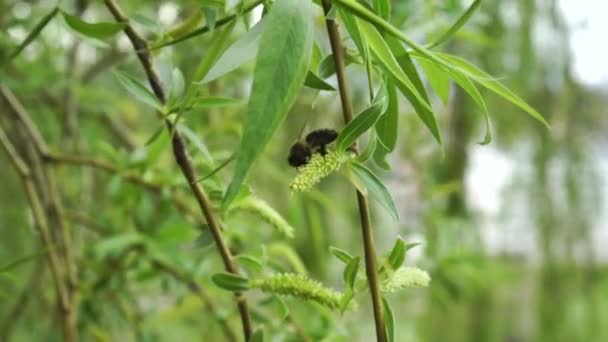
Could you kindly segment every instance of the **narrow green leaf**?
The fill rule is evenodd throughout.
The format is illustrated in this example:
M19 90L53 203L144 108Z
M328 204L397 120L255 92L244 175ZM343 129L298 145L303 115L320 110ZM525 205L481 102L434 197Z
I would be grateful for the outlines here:
M249 269L258 272L262 272L264 268L263 263L258 259L252 256L245 254L240 254L236 256L235 255L234 260L236 263Z
M371 49L379 61L389 73L395 77L397 81L401 83L410 90L411 93L421 102L426 104L424 97L420 94L410 79L406 76L386 42L377 30L370 24L362 20L358 20L356 21L360 31L365 38Z
M411 81L421 96L430 107L430 100L427 93L426 89L422 80L415 65L414 64L410 55L402 45L399 40L391 36L387 36L385 39L391 51L397 60L398 64L406 75Z
M374 130L370 131L370 136L368 140L367 144L364 150L359 153L356 157L356 160L361 163L362 163L369 159L375 152L377 148L379 139L378 140L377 135Z
M215 8L205 8L204 11L205 16L208 27L212 30L214 29L216 22L218 10Z
M450 28L439 37L433 42L426 46L426 47L430 49L446 41L456 33L470 18L474 13L481 3L481 0L474 0L469 7Z
M384 101L379 101L374 103L369 107L364 110L345 126L343 130L339 134L336 140L336 148L339 152L343 152L354 143L357 139L359 137L375 124L382 113L383 108L386 102Z
M540 113L539 113L522 99L501 83L490 75L467 61L459 57L443 53L437 53L438 57L455 66L466 71L473 81L478 83L517 106L529 114L548 128L551 128L545 120Z
M481 110L484 117L486 132L484 138L480 143L482 146L490 143L492 139L491 128L491 121L489 111L485 102L481 94L471 79L464 74L460 73L453 69L445 69L438 72L448 76L452 79L466 92L467 92ZM420 62L425 64L428 67L437 68L434 64L423 57L418 57Z
M334 57L332 53L321 60L318 69L318 74L320 78L325 79L335 74L336 70L335 71L335 66ZM350 66L349 65L354 63L361 64L361 61L359 57L352 54L351 50L347 50L345 54L344 59L345 67Z
M180 68L173 68L171 78L170 99L173 101L177 100L183 93L185 88L185 84L184 77L182 73L179 69Z
M341 10L340 14L343 23L351 38L360 54L363 56L365 50L364 46L366 45L358 26L355 18L350 12Z
M373 7L380 17L381 17L386 20L390 20L391 8L391 1L389 0L373 0Z
M66 23L70 28L78 33L90 38L99 39L103 39L111 37L115 35L122 30L123 30L127 23L106 22L92 23L86 22L76 16L71 15L63 11L62 14Z
M304 84L306 86L314 89L331 91L335 91L336 89L331 85L312 72L310 70L307 74Z
M391 166L386 160L386 156L393 151L396 146L398 133L398 100L395 85L391 78L387 76L385 83L388 102L387 109L377 122L375 127L377 134L377 139L378 143L373 155L373 159L376 165L386 170L390 170Z
M38 251L18 258L3 265L0 265L0 273L3 273L8 271L24 263L26 263L35 259L38 257L46 254L54 248L55 247L48 247L46 248L42 248L44 249Z
M415 51L428 58L432 61L448 68L454 68L454 66L438 58L429 50L410 39L397 28L371 11L365 6L355 0L333 0L354 15L372 24L383 31L399 39L411 47Z
M207 146L203 141L203 137L192 130L189 126L185 125L180 125L179 130L188 141L192 143L205 159L209 163L213 163L213 158Z
M263 33L265 32L266 22L268 22L268 18L264 18L254 26L244 35L235 42L229 47L226 50L206 74L200 82L204 84L210 82L227 74L228 73L253 60L257 55Z
M406 250L404 241L400 238L398 238L395 243L388 257L388 261L392 268L394 270L400 267L403 263L405 259L405 254Z
M466 61L454 56L443 54L436 55L429 50L410 39L397 28L392 25L378 16L361 4L354 0L333 0L360 18L380 28L385 32L390 34L398 38L411 47L419 55L426 58L445 69L471 78L475 81L480 83L485 87L493 91L499 95L507 99L524 110L529 114L549 128L549 126L540 114L499 82L486 73Z
M94 247L94 254L99 261L110 255L115 255L133 246L145 245L148 240L146 236L138 232L130 231L115 235L100 241Z
M145 28L155 33L160 33L163 29L159 22L156 21L147 16L140 14L135 13L137 14L133 14L128 18L131 20L136 23L141 25Z
M351 289L354 289L355 282L356 278L359 268L360 261L360 257L356 257L352 259L351 260L346 266L343 273L343 278L345 285Z
M320 63L323 58L323 53L321 49L321 48L316 41L314 43L313 41L313 46L310 64L309 70L313 73L317 73L319 66Z
M304 82L309 67L314 34L313 29L312 3L308 1L292 0L277 0L265 18L267 27L264 31L261 38L250 99L244 125L243 136L237 154L235 173L226 193L222 206L227 208L245 179L250 168L286 116Z
M378 138L384 148L386 148L388 152L392 152L396 147L398 132L398 116L399 112L398 101L395 85L391 79L386 79L387 104L386 111L382 115L377 122L375 126Z
M399 215L396 206L390 193L386 187L379 178L363 165L354 161L350 163L351 169L356 177L357 176L366 187L370 196L374 198L382 207L386 209L395 221L399 221Z
M269 297L260 303L262 305L267 305L274 304L274 307L277 309L278 313L278 317L281 322L285 320L288 316L290 312L289 308L282 297L274 294Z
M363 61L366 71L368 79L368 86L370 98L373 98L373 59L370 52L370 48L368 42L362 35L357 24L355 17L348 12L341 10L340 13L343 22L361 57L363 57Z
M416 86L408 74L417 76L413 79L420 83L418 79L417 72L412 64L412 69L408 69L407 75L402 67L396 59L388 45L378 31L370 24L362 20L356 20L359 28L373 52L385 70L392 76L400 90L412 105L421 119L429 129L438 142L442 145L442 139L436 119L425 93L420 93L419 88L424 89ZM403 50L405 58L409 59L409 57Z
M195 241L194 245L195 245L196 248L205 248L213 245L214 244L214 240L208 225L204 224L204 226L199 230L203 230L202 231Z
M54 7L48 14L44 16L26 37L23 41L13 52L8 55L8 58L1 64L3 65L9 62L15 58L35 39L46 26L55 16L59 11L58 7Z
M479 143L482 145L486 145L490 143L492 139L491 126L490 114L484 99L479 91L473 82L467 77L463 75L456 73L452 71L447 72L455 82L464 90L465 90L478 106L481 110L484 117L485 125L485 131L486 131L484 139Z
M381 168L385 170L391 170L391 166L386 159L386 158L389 153L389 151L384 147L383 147L381 142L379 142L375 151L373 155L373 159L375 164Z
M337 12L336 6L334 6L332 5L330 9L325 16L326 19L329 20L335 20L336 18L336 10Z
M367 189L365 185L357 174L354 173L350 164L347 164L347 167L343 168L343 174L356 189L358 191L364 195L365 197L368 194Z
M234 21L221 30L216 31L216 32L212 38L205 55L199 63L192 79L193 81L197 82L206 77L213 69L217 65L222 63L221 60L220 54L224 53L222 57L226 55L225 49L235 25Z
M417 242L416 242L414 243L409 243L405 244L405 251L406 255L409 250L414 248L422 244Z
M165 124L166 123L162 122L161 123L151 136L147 139L144 145L144 146L148 146L158 139L165 130Z
M165 47L177 44L184 41L206 33L210 31L210 26L203 26L180 37L173 40L155 45L148 48L151 50L156 50ZM233 14L227 15L216 21L215 26L217 28L228 24L234 22L238 15L234 13ZM243 9L243 13L248 12L254 9L264 2L266 0L255 0L249 4Z
M147 104L160 111L163 112L163 105L158 99L143 83L126 73L119 71L114 71L115 74L120 84L130 93L136 98L140 101Z
M217 273L212 276L212 281L219 287L229 291L244 291L249 289L250 285L248 279L246 278L229 273Z
M423 69L428 81L435 92L444 104L448 104L450 87L449 77L448 77L447 73L433 63L423 59L418 59L419 63L422 68Z
M354 289L347 287L341 297L339 307L342 314L345 312L354 296Z
M329 249L332 254L341 261L346 264L349 264L352 259L355 257L351 255L351 254L344 250L330 245Z
M387 336L389 342L394 342L395 340L395 317L389 302L388 301L385 297L382 297L383 308L385 320L385 325Z
M225 0L197 0L197 1L200 6L207 7L213 7L223 9L225 6Z
M202 97L193 99L192 109L200 109L218 107L223 107L239 105L243 104L243 101L239 99L225 97L207 96Z
M198 179L197 182L201 182L211 177L220 171L233 161L234 161L235 157L235 154L232 154L231 156L224 161L222 163L207 174Z

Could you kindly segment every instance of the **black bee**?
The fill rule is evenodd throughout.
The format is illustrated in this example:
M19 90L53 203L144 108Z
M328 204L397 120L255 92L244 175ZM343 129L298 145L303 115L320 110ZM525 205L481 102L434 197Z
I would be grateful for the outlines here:
M288 158L288 163L294 167L299 167L305 165L310 159L314 153L320 153L324 156L327 152L326 146L336 140L338 133L332 129L319 129L312 131L305 137L305 141L298 141L291 147Z

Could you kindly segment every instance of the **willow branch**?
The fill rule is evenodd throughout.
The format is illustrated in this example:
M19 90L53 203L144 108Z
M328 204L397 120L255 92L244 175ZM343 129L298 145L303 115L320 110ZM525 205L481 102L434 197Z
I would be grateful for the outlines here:
M38 155L31 159L35 167L39 169L42 173L45 190L48 195L48 201L49 205L48 209L49 215L54 224L58 227L68 270L67 275L70 282L69 292L75 292L77 287L76 271L70 235L65 223L63 216L63 210L58 192L56 183L51 171L45 165L41 165L40 160L46 162L45 156L50 153L46 143L25 109L9 88L4 85L0 85L0 95L5 101L14 117L24 129L28 142L33 143L35 151Z
M387 338L380 294L380 287L377 268L376 252L373 239L369 208L366 196L357 190L356 195L358 203L364 248L366 272L371 295L374 315L377 341L382 342L386 342ZM349 91L345 74L344 50L336 23L333 19L326 18L327 29L334 58L344 121L347 125L352 119L352 106L349 97ZM332 5L330 0L323 0L322 3L326 16L331 9ZM356 152L356 146L353 147Z
M195 197L211 231L217 248L220 253L226 271L235 274L240 274L232 259L232 255L225 242L222 235L220 226L207 195L203 188L197 181L198 177L194 168L191 160L187 153L186 147L182 137L178 130L175 130L173 124L168 120L164 120L169 132L173 132L172 139L173 152L175 159L188 183L192 192ZM126 23L124 31L131 42L144 69L151 87L155 95L162 103L166 103L166 96L164 90L157 74L153 67L150 53L148 50L147 43L132 27L114 0L104 0L106 6L118 22ZM241 318L245 341L250 339L252 332L252 328L246 301L240 293L235 293L238 307Z
M30 169L19 155L2 128L0 128L0 144L8 156L11 163L19 175L25 188L27 197L33 214L36 227L40 234L43 246L49 250L47 259L50 267L54 285L56 290L59 306L64 339L69 342L77 341L77 332L75 323L73 319L69 295L68 297L67 286L62 275L60 258L52 247L53 241L44 209L35 187Z

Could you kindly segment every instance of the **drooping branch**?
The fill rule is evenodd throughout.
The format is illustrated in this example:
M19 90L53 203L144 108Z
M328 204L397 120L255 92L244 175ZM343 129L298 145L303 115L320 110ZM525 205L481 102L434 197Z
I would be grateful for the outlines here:
M63 276L60 257L53 247L54 243L48 223L46 212L37 192L36 187L32 178L32 173L26 163L19 155L17 151L2 128L0 128L0 144L8 156L9 160L19 175L25 188L26 193L33 215L36 227L39 232L43 246L49 250L47 259L50 267L53 281L57 295L64 339L69 342L78 341L76 324L76 318L71 304L71 300L67 290L69 279Z
M198 177L191 160L187 153L186 147L183 139L178 130L176 130L171 121L166 120L165 123L169 132L173 132L172 137L173 152L175 159L188 183L206 220L224 264L226 271L235 274L239 273L238 269L232 259L231 253L223 238L220 226L207 195L203 188L197 181ZM163 87L157 74L153 67L150 53L148 50L147 42L138 34L128 22L128 20L117 5L114 0L103 0L106 6L118 22L126 23L124 31L131 42L147 76L150 85L155 95L162 103L166 103L166 96ZM252 333L252 328L246 301L240 293L235 293L243 328L244 336L245 340L249 340Z

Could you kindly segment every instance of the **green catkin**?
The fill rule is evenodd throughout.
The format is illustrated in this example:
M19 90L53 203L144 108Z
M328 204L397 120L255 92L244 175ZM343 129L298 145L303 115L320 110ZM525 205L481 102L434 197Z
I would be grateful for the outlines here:
M319 182L324 178L328 176L332 173L338 171L347 159L349 155L345 154L340 154L333 151L329 151L324 157L320 154L314 154L308 163L298 169L299 172L290 185L290 189L295 192L305 192L310 190Z
M404 288L410 288L427 287L431 279L427 272L418 268L414 267L409 267L405 266L397 269L385 282L383 287L383 291L391 293L400 290Z
M294 238L294 228L273 208L264 201L258 198L251 196L237 202L232 206L231 210L236 210L248 212L257 215L273 227L280 233L289 238Z
M311 300L323 305L331 309L339 308L342 296L343 295L333 290L325 287L319 282L311 279L302 274L288 273L283 273L260 279L255 279L250 282L252 288L258 288L264 292L283 295L288 295L307 300Z

